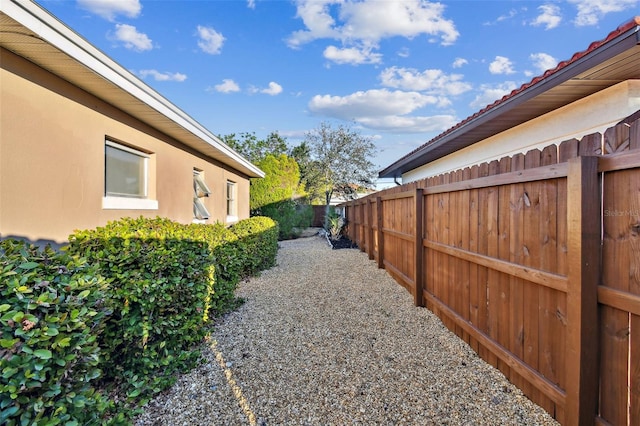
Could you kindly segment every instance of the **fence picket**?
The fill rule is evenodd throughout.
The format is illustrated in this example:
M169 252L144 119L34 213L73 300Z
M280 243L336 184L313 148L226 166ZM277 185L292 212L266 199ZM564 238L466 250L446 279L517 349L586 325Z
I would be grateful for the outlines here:
M539 331L538 352L539 370L547 379L564 389L564 381L560 373L564 364L565 343L565 326L556 314L557 298L566 299L566 295L558 291L542 286L538 286L540 308L539 317ZM540 241L540 270L558 272L558 247L561 243L557 236L558 223L561 219L558 214L558 203L564 203L566 199L559 199L557 195L558 189L558 179L541 182L540 203L539 232L538 241ZM557 147L553 145L543 149L541 156L541 165L545 166L557 163ZM548 412L554 413L559 420L565 417L559 412L563 409L549 399L541 404Z
M348 230L371 254L377 246L378 263L409 291L419 291L421 278L425 305L490 364L498 368L528 396L554 416L562 424L640 424L640 150L640 111L601 134L595 133L530 152L417 181L377 194L375 202L347 203L347 214L357 225ZM418 206L417 194L423 189L423 209ZM421 211L425 215L418 225Z

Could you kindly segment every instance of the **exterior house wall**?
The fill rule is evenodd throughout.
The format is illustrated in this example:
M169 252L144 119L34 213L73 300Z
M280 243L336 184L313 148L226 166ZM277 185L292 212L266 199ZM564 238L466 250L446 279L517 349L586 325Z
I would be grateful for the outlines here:
M518 153L525 153L532 149L541 149L549 145L573 138L579 139L585 135L597 132L603 132L640 108L640 80L627 80L520 125L403 174L402 181L406 183L467 167Z
M225 223L249 217L249 177L199 153L19 56L0 48L0 203L0 237L21 237L36 241L49 240L62 244L74 229L92 228L123 217L162 216L187 224L193 220L193 169L201 170L212 193L204 202L211 215L208 223L219 221ZM148 153L148 199L157 201L157 209L114 209L103 203L105 191L105 142L106 138ZM226 188L228 180L236 183L237 217L227 218Z

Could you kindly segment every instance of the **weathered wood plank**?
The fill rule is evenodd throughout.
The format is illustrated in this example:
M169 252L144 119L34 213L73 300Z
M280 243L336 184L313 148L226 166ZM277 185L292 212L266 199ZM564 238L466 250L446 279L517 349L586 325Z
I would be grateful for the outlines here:
M498 330L497 335L498 343L503 346L508 348L510 340L510 311L509 307L510 295L510 277L500 273L498 280L497 297L493 300L496 302L492 307L495 311L497 318L497 324ZM509 217L510 207L510 190L508 186L500 186L498 189L498 256L501 260L508 261L510 257L510 242L511 234ZM511 157L504 157L499 160L499 167L500 173L509 173L511 170ZM499 359L498 367L507 378L511 378L511 371L508 365Z
M598 302L602 305L614 308L621 311L625 311L635 315L640 316L640 295L635 294L625 291L623 291L600 285L598 288Z
M480 299L478 294L481 287L479 281L479 269L477 264L473 262L469 262L469 321L476 327L481 329L479 318L479 307ZM479 228L479 189L471 189L469 193L469 251L477 254L479 249L479 234L478 236ZM480 354L480 345L476 338L470 335L470 345L476 353ZM479 177L479 165L471 167L469 174L469 179L475 179Z
M541 268L541 262L540 223L543 213L541 209L542 187L542 181L537 181L524 184L525 207L524 217L525 243L523 247L523 261L525 265L534 267ZM524 337L525 361L533 368L540 371L540 304L540 287L529 283L525 283L524 290L525 309L524 320ZM538 150L530 150L525 157L525 167L529 169L539 167L542 161L542 153ZM535 390L532 394L532 399L552 414L554 410L552 401L544 395Z
M466 190L485 188L504 185L556 178L566 177L567 173L567 165L560 163L529 170L525 170L513 172L499 173L495 175L490 175L472 180L450 183L445 183L425 188L425 194L430 194L445 193ZM565 145L566 149L570 145Z
M424 250L423 241L424 233L423 229L425 220L424 217L424 202L423 189L420 188L415 191L415 224L414 260L414 302L415 306L424 306L424 298L423 294L424 282L424 273L423 269L424 261Z
M593 424L596 414L598 391L597 353L598 317L597 290L600 258L600 207L597 165L598 157L579 157L569 162L568 188L568 206L569 287L567 295L567 354L566 383L567 403L565 408L567 424L585 425Z
M566 392L547 380L536 371L520 360L508 351L504 346L500 345L471 324L458 315L439 300L431 295L424 294L434 305L438 305L440 309L444 314L466 330L468 333L473 335L482 345L486 347L508 367L524 377L537 388L546 394L557 404L564 405L566 400Z
M487 255L491 257L498 258L499 254L498 249L499 234L498 223L499 192L497 187L489 187L484 198L487 205L486 213L483 219L486 224ZM487 270L487 277L486 310L488 330L488 335L498 343L498 324L499 320L498 313L500 293L499 290L499 280L500 274L493 270ZM499 163L495 160L489 163L489 174L490 176L499 174ZM487 362L498 368L498 359L495 354L491 353L487 356Z
M508 261L504 261L496 258L453 247L443 244L425 240L424 244L429 249L457 257L473 264L499 272L524 280L562 292L566 293L568 285L568 281L567 277L541 270L516 264Z
M487 309L488 271L487 267L479 267L477 271L477 296L478 302L477 327L488 336L489 334L489 323ZM478 254L483 255L488 254L488 188L483 188L478 190L478 213L477 224L478 228L477 235L478 240L477 247ZM491 355L489 350L479 342L479 354L484 360L493 365L497 360L490 359ZM490 174L489 163L482 163L478 168L478 177L484 177Z
M605 173L603 177L603 222L604 228L603 237L603 286L626 292L630 290L631 242L631 231L636 220L630 213L628 198L637 197L637 192L632 189L632 176L638 172L634 170L617 170L619 171ZM600 311L600 417L613 424L627 424L627 389L629 345L629 313L607 306L601 306Z
M461 305L462 300L461 277L461 263L459 259L455 257L449 257L449 268L450 276L447 281L448 289L448 306L453 309L456 313L460 314L462 310ZM449 239L449 245L460 247L461 220L460 191L450 192L449 213L449 222L450 226ZM449 173L450 182L461 182L462 171L459 170ZM464 335L461 327L454 324L454 331L457 336L464 340Z
M640 151L634 150L630 151L627 151L611 154L601 158L599 165L599 172L606 172L636 168L640 168Z
M566 295L545 287L539 287L539 341L538 346L539 372L550 381L561 387L564 385L563 374L564 365L557 363L564 359L565 326L555 314L556 298L566 298ZM557 272L558 243L557 238L557 205L559 201L557 195L558 179L541 181L539 229L538 241L540 242L540 269L546 271ZM557 164L557 147L553 145L543 149L541 156L541 165ZM558 411L557 404L549 399L549 404L544 406L546 410L555 415Z

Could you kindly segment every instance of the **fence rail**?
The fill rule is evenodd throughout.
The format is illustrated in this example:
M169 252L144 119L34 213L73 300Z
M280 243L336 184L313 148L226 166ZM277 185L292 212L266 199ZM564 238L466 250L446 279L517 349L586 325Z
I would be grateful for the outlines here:
M624 122L601 133L555 145L392 188L344 205L348 222L348 236L413 296L415 305L430 308L448 328L470 345L482 358L500 370L529 397L563 424L640 425L640 148L640 119L630 124Z

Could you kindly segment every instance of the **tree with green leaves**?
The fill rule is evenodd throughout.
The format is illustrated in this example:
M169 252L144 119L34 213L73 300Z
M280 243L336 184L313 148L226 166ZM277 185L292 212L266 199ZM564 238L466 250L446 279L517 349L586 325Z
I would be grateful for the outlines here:
M376 172L375 167L371 160L376 151L375 145L370 137L364 136L357 131L348 126L340 125L335 129L328 122L322 122L318 128L307 133L304 142L292 151L292 155L304 169L303 179L307 190L310 194L323 194L325 203L328 207L332 196L336 195L349 199L355 198L357 191L363 188L373 188Z
M258 139L254 132L243 132L238 135L234 134L222 135L218 136L223 142L244 157L253 163L258 163L270 154L274 155L285 154L289 151L285 139L276 132L271 132L265 139Z
M251 179L250 201L250 207L251 211L256 211L266 205L278 202L302 197L304 194L304 188L300 186L300 172L297 162L292 158L284 154L275 155L269 154L255 165L265 172L265 178L255 178Z
M300 183L300 173L298 165L295 159L284 154L274 155L268 154L255 165L265 172L265 178L251 178L250 199L250 207L252 216L258 215L270 217L279 223L279 239L287 239L297 237L302 230L311 225L312 213L311 207L300 201L304 195L304 188Z

